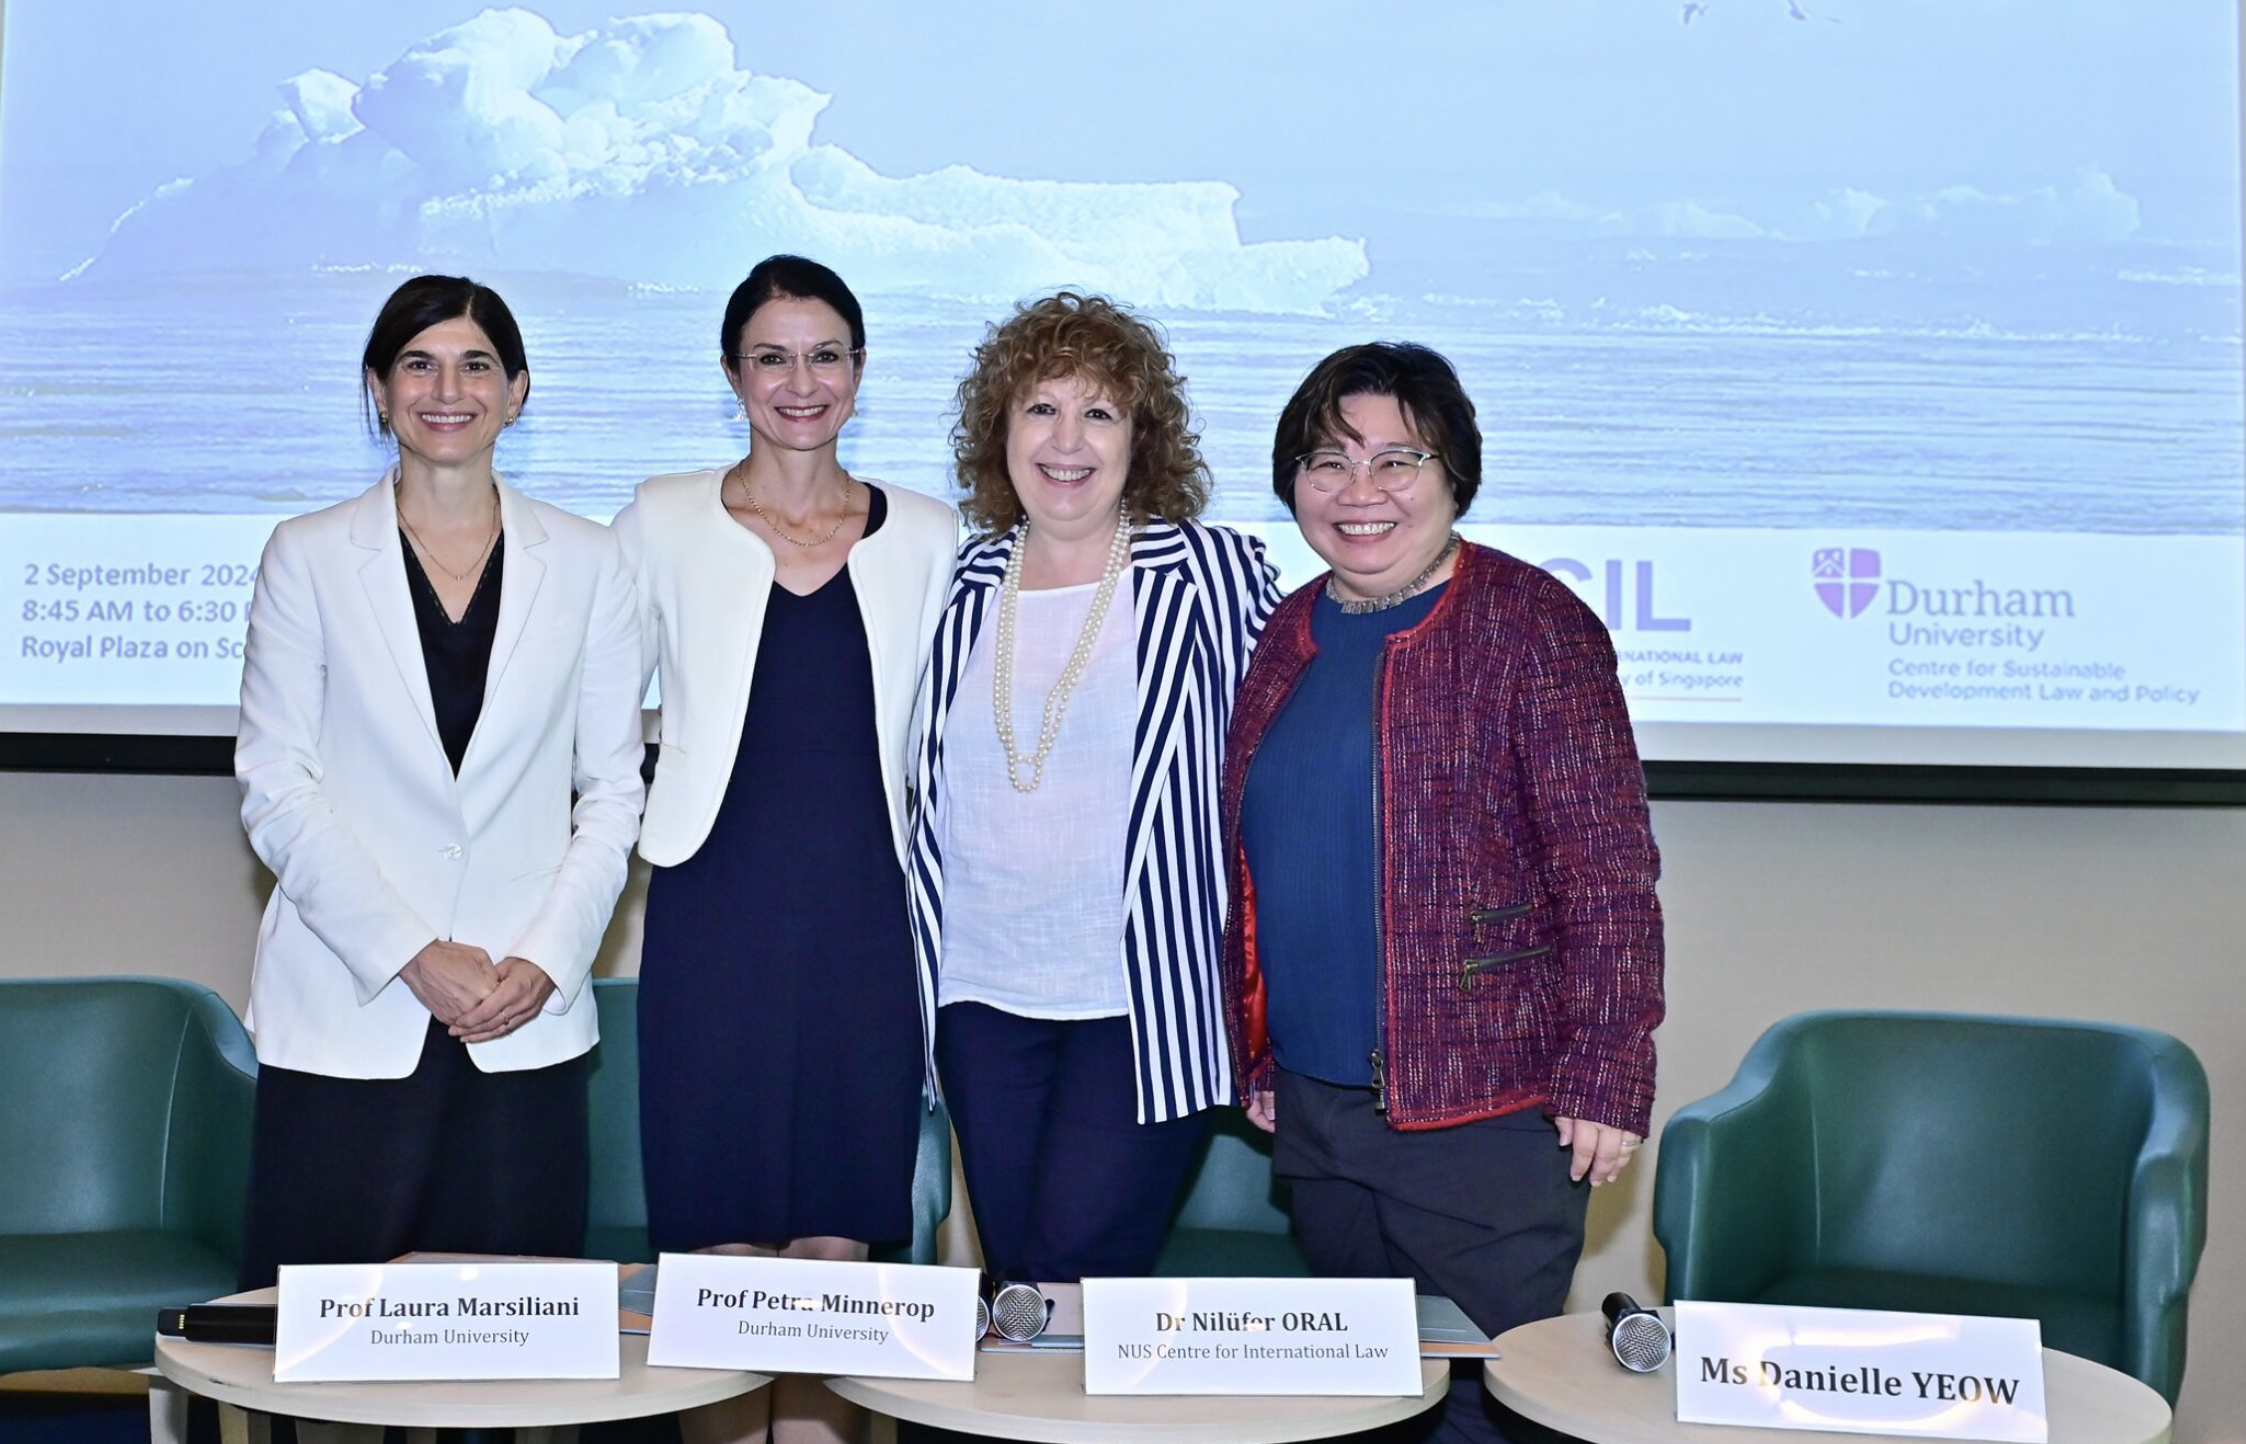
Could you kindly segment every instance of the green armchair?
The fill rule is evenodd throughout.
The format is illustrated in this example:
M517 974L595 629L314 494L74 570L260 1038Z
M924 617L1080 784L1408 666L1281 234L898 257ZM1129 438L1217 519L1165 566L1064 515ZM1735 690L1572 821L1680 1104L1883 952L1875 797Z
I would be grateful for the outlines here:
M639 1123L639 1059L636 978L603 978L592 982L600 1035L588 1077L591 1169L586 1257L645 1263L655 1257L649 1242ZM938 1231L951 1206L950 1126L941 1105L922 1119L913 1192L914 1235L908 1246L875 1252L876 1261L936 1263Z
M1290 1217L1280 1202L1272 1170L1272 1140L1234 1107L1211 1110L1212 1125L1153 1271L1157 1277L1302 1277L1311 1272L1290 1231Z
M239 1263L256 1066L248 1036L227 1003L195 984L156 977L0 981L0 1096L13 1101L0 1116L0 1373L92 1366L136 1366L150 1360L155 1312L160 1306L204 1300L234 1291Z
M1760 1302L2037 1318L2045 1344L2128 1372L2174 1401L2184 1371L2187 1299L2205 1241L2209 1088L2199 1060L2178 1040L2150 1030L2098 1023L1938 1014L1819 1012L1780 1021L1758 1040L1725 1090L1676 1111L1662 1133L1654 1197L1654 1234L1667 1252L1670 1299Z

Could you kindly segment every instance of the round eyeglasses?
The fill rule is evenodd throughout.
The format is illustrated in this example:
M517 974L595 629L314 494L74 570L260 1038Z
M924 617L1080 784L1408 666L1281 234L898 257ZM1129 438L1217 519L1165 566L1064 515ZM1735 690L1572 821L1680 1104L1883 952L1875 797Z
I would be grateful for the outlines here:
M1326 449L1306 453L1296 459L1297 477L1321 493L1336 493L1349 486L1358 470L1363 469L1373 486L1383 492L1402 490L1417 480L1425 463L1438 458L1435 453L1406 448L1389 448L1377 452L1362 461L1353 460L1338 450Z

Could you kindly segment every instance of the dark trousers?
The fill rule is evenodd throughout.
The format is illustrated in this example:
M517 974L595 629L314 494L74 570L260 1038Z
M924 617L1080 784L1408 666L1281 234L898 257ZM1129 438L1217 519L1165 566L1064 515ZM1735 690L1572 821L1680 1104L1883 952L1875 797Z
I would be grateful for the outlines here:
M272 1067L261 1068L257 1085L241 1283L244 1289L272 1285L281 1264L380 1262L412 1250L577 1257L583 1250L588 1186L587 1060L583 1056L539 1069L485 1074L443 1026L432 1021L416 1071L394 1081L343 1079Z
M1073 1281L1088 1276L1144 1276L1150 1271L1167 1234L1170 1213L1207 1121L1202 1115L1143 1125L1137 1122L1132 1041L1127 1017L1064 1022L1026 1018L974 1003L955 1003L940 1010L936 1043L939 1070L987 1268L1002 1277L1043 1282Z
M1295 1229L1315 1272L1326 1277L1411 1277L1420 1292L1448 1296L1492 1338L1515 1325L1560 1314L1583 1243L1589 1185L1572 1181L1553 1125L1537 1109L1433 1130L1395 1131L1376 1111L1371 1090L1332 1086L1281 1071L1277 1079L1274 1173L1290 1183ZM1508 1439L1526 1432L1498 1412L1483 1387L1479 1360L1456 1376L1448 1406L1426 1417L1419 1429L1445 1441Z

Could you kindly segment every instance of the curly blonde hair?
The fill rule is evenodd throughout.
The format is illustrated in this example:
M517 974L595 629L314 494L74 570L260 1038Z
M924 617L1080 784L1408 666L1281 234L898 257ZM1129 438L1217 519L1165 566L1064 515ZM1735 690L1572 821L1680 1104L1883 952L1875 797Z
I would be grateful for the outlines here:
M952 440L964 516L978 533L995 534L1014 526L1025 514L1007 470L1006 447L1012 409L1037 381L1074 376L1098 384L1127 412L1132 426L1132 455L1121 503L1134 516L1183 521L1197 517L1208 501L1210 482L1181 378L1158 330L1126 308L1100 296L1064 291L1018 306L1012 316L989 327L958 390Z

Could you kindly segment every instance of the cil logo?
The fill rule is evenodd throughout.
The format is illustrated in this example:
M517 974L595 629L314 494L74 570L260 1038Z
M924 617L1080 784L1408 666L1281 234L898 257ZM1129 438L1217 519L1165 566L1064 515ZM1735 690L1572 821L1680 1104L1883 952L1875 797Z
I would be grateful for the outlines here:
M1836 616L1845 620L1857 617L1869 607L1881 587L1881 555L1874 549L1833 547L1817 549L1812 555L1812 572L1814 590L1825 607Z

